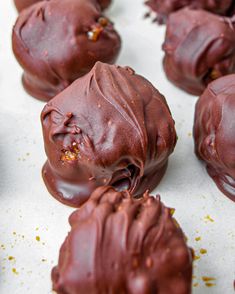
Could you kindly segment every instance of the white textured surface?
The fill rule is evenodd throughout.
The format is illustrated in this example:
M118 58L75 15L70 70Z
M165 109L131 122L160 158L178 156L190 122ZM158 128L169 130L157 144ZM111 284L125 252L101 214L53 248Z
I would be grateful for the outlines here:
M10 40L12 27L16 17L16 13L11 0L1 0L0 5L0 37L0 173L0 294L44 294L51 293L50 273L52 266L56 264L59 248L66 235L69 228L67 219L72 210L54 200L45 189L40 173L41 167L45 160L39 116L44 104L33 99L23 91L20 80L22 71L15 60L11 50ZM151 23L150 19L143 19L143 15L147 10L143 4L143 0L116 0L114 6L106 13L114 20L123 40L122 52L118 62L121 65L128 65L147 78L166 96L174 117L179 138L175 153L171 158L167 173L155 193L161 193L163 201L168 205L176 208L176 217L182 226L189 239L189 243L197 252L202 248L207 249L207 254L201 255L199 260L194 263L194 283L200 283L193 290L195 294L228 294L233 293L233 281L235 277L235 204L221 194L207 174L204 168L195 157L193 151L193 142L191 137L194 108L196 98L188 95L172 86L166 79L162 70L161 62L162 56L161 45L163 41L165 28ZM208 276L216 278L216 286L208 288L202 280L201 276ZM211 216L214 222L204 220L207 215ZM194 241L197 236L201 236L201 241ZM36 241L36 236L40 236L40 241ZM12 268L17 270L17 274L13 273ZM15 257L9 261L9 256Z

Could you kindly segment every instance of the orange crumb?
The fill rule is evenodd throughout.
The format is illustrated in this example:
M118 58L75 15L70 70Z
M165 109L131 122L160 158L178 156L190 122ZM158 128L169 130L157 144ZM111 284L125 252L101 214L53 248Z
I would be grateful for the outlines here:
M200 256L194 255L193 260L195 261L200 259Z
M19 274L16 269L17 268L12 268L12 272L16 275L18 275Z
M204 284L208 287L212 287L217 285L214 283L206 283Z
M175 212L175 209L173 208L170 209L170 214L173 216Z
M207 250L202 248L201 250L200 248L200 253L202 254L206 254L207 252Z
M205 282L215 281L216 279L212 277L204 276L202 276L202 280Z
M195 283L194 282L193 287L197 287L199 284L200 283Z
M208 215L204 217L205 221L215 222L214 221L209 215Z

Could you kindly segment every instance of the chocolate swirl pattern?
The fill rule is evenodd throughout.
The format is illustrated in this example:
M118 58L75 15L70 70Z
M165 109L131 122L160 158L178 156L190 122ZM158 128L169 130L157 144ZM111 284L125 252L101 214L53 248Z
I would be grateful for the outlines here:
M195 151L198 157L206 163L208 173L213 179L221 191L235 202L235 118L235 75L233 74L219 79L210 84L198 101L196 107L194 127Z
M146 192L141 199L135 199L127 192L117 192L111 187L101 187L94 191L87 203L71 215L70 220L71 230L61 248L58 266L52 270L53 289L59 294L101 294L108 293L117 294L121 293L140 294L156 293L161 294L169 293L174 294L191 294L192 264L192 251L187 247L183 233L179 226L172 216L172 210L165 207L159 198L152 197Z
M64 91L48 103L41 115L44 136L45 148L48 160L43 169L44 180L49 190L56 198L65 203L74 206L78 206L88 199L95 187L103 185L113 185L118 191L127 189L136 196L144 192L146 188L153 189L160 181L166 169L169 155L173 152L176 142L176 135L173 120L165 99L147 80L136 74L128 67L123 68L98 62L89 74L76 81Z
M222 76L235 72L235 36L234 31L235 25L234 18L221 17L205 11L186 8L172 14L169 18L165 40L163 47L165 54L163 65L168 79L180 88L191 94L196 95L202 94L208 83Z
M99 6L95 1L80 0L76 1L72 0L63 1L53 0L48 1L42 1L22 11L17 20L13 30L12 40L14 53L18 61L24 70L23 79L23 84L27 92L38 99L48 101L68 86L75 80L90 71L97 61L101 61L109 63L114 63L119 53L121 45L121 41L119 35L114 29L113 25L107 18L103 17Z

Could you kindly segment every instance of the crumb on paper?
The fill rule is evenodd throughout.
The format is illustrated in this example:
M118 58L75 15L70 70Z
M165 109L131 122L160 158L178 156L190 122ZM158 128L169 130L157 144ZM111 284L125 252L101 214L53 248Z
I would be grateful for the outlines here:
M11 256L9 256L8 259L10 261L15 260L15 257Z
M188 132L188 137L192 137L192 132Z
M200 251L201 254L206 254L207 252L207 250L203 248L201 248Z
M200 259L200 256L196 255L194 255L193 260L195 261Z
M210 215L208 215L204 217L204 220L207 222L214 222L214 218L213 220Z
M200 241L201 239L200 235L199 237L197 237L196 236L195 241Z
M19 272L15 269L17 268L12 268L12 272L16 275L19 275Z
M36 241L40 242L40 236L36 236L35 240L36 238Z
M211 283L208 282L204 284L208 287L212 287L217 285L215 283Z
M209 282L217 280L213 277L203 276L202 275L202 280L205 282Z
M200 283L195 283L194 282L193 287L197 287L199 284Z

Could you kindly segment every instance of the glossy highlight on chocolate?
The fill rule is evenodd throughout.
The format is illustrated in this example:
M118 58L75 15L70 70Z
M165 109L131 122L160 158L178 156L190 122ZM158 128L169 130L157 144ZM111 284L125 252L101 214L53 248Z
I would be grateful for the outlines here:
M167 21L168 16L172 13L181 9L185 7L189 7L193 9L203 9L219 15L231 15L231 11L233 6L233 0L163 0L165 1L159 0L149 0L145 2L155 13L156 11L157 16L156 20L161 24L166 23Z
M166 37L163 47L165 54L163 62L165 72L168 79L178 87L193 95L201 95L210 82L224 75L235 73L235 18L231 18L218 16L206 11L200 10L194 10L185 8L170 15L167 25Z
M173 210L168 208L160 201L160 197L154 198L147 192L139 199L135 199L127 191L117 192L111 187L100 187L93 192L88 202L70 216L71 230L61 248L58 265L52 271L53 290L60 294L102 294L107 293L118 294L122 293L131 294L148 294L152 293L165 294L190 294L192 277L192 251L187 246L184 235L176 220L172 216Z
M194 129L195 151L199 159L203 160L205 163L209 174L222 192L232 200L235 201L235 114L235 74L232 74L219 79L211 83L197 102L195 114Z
M76 207L85 202L96 187L104 185L112 185L118 190L128 190L135 196L141 195L146 189L153 190L161 180L166 170L169 155L173 152L176 142L176 135L174 122L165 99L151 83L141 76L137 75L131 68L105 64L98 62L87 75L77 80L69 87L49 102L45 107L41 116L46 154L48 159L43 169L43 178L50 193L63 203Z
M118 56L121 46L121 41L119 36L110 20L103 16L99 6L96 2L88 0L68 0L64 1L54 0L42 1L22 11L19 16L14 27L12 39L14 53L24 72L22 81L25 89L31 95L43 101L48 101L71 84L75 80L90 71L94 64L98 61L109 63L114 63Z

